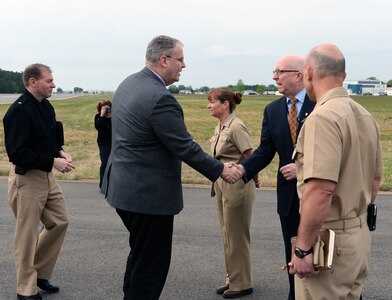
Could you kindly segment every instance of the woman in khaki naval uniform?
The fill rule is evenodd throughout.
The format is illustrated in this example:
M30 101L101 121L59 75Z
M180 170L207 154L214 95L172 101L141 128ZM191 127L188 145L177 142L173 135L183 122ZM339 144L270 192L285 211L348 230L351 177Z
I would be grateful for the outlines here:
M250 249L250 228L252 207L255 199L255 185L251 183L245 184L241 179L234 184L227 183L220 177L214 182L211 195L216 196L217 210L223 235L226 270L226 284L216 290L217 294L221 294L225 298L236 298L251 294L253 292L252 283ZM211 139L211 150L214 157L224 162L233 162L238 163L250 156L253 152L248 131L242 121L236 117L234 112L236 105L241 103L243 96L239 93L233 93L229 88L218 88L210 91L208 95L209 103L207 107L210 111L211 116L217 118L219 122ZM256 175L254 179L257 188L259 183Z

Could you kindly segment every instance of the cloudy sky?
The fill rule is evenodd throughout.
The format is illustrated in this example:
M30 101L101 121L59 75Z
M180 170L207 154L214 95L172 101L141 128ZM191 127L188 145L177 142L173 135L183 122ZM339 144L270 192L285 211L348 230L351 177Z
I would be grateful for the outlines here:
M392 14L392 0L296 0L192 0L4 0L0 0L0 69L20 72L30 63L39 62L52 66L56 85L65 90L78 86L86 90L115 90L121 81L130 74L139 71L144 65L146 44L156 35L163 34L178 38L183 42L186 66L178 83L195 88L203 86L213 87L234 84L241 78L245 84L272 84L272 70L277 59L286 54L296 54L305 55L313 46L323 43L334 43L341 49L346 58L348 79L355 80L373 76L385 81L392 79L392 40L391 36Z

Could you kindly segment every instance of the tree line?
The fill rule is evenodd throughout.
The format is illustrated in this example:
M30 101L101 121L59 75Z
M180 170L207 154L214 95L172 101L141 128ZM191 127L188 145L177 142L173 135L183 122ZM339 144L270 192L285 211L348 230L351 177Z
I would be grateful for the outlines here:
M0 69L0 93L14 94L15 93L19 94L24 92L24 86L23 82L22 77L23 72L18 72L8 71ZM83 88L78 87L74 87L73 92L76 93L81 93L83 92ZM59 86L57 89L57 93L62 93L64 92Z
M22 78L22 72L5 71L5 70L0 69L0 93L22 93L24 90L24 86Z
M233 91L240 92L246 91L247 90L251 90L256 92L260 94L262 94L265 92L270 91L274 92L277 91L277 87L275 85L271 84L267 86L262 84L254 85L248 85L244 84L243 80L239 78L236 85L228 85L227 87ZM181 90L182 91L188 91L192 93L208 93L211 88L207 86L203 86L199 88L195 89L192 88L192 86L177 85L170 85L168 89L173 94L179 94Z
M22 79L22 72L17 72L2 70L0 67L0 93L21 93L24 91L24 87ZM271 84L267 86L262 84L254 85L248 85L244 84L243 80L239 79L236 85L228 85L227 87L234 91L242 92L246 90L252 90L260 94L269 91L277 91L277 87L275 85ZM180 91L189 91L192 93L208 93L211 88L207 86L203 86L199 88L193 89L192 86L177 85L170 85L168 89L169 89L172 94L179 94ZM82 93L83 89L79 87L75 87L73 91L75 93ZM392 87L392 79L387 82L387 87ZM57 93L63 93L63 90L61 88L57 88ZM374 77L370 77L366 79L377 79Z

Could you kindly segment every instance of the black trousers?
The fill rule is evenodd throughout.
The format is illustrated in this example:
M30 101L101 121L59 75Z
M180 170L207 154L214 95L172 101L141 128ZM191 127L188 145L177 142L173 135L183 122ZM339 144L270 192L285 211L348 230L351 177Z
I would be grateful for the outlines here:
M130 233L129 238L130 251L128 256L123 286L124 300L158 300L163 289L169 269L171 257L172 245L173 223L174 219L174 215L150 215L142 214L116 209L124 224Z
M107 163L111 150L111 144L109 143L98 143L100 159L101 161L100 171L100 175L99 188L101 188L103 178Z
M280 216L281 227L285 246L285 252L286 264L288 264L291 260L292 247L291 244L291 237L296 236L298 229L300 220L299 207L299 201L297 195L293 201L289 214L285 217ZM288 274L289 283L290 287L289 293L288 300L295 300L294 275Z

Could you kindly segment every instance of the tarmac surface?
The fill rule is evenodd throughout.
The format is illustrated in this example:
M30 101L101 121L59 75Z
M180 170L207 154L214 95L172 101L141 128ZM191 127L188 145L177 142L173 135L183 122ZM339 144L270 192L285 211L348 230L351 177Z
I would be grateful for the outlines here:
M51 279L62 287L57 295L42 293L44 299L72 300L122 299L122 283L126 260L129 250L127 232L113 208L110 207L99 192L97 183L93 182L60 181L66 200L70 217L70 225L53 275ZM222 241L214 201L209 195L209 188L184 186L184 210L175 217L172 260L168 277L160 300L224 299L215 293L215 289L224 283L225 271ZM287 299L288 285L286 274L279 269L284 263L283 245L278 215L276 211L276 190L258 190L252 216L252 250L254 294L240 299L282 300ZM392 299L391 271L392 267L391 251L392 247L391 231L392 225L392 194L380 194L377 199L378 211L377 229L372 234L373 241L370 274L364 292L364 299ZM13 256L13 238L15 221L7 200L7 180L0 178L0 300L16 299L15 287L16 283Z

